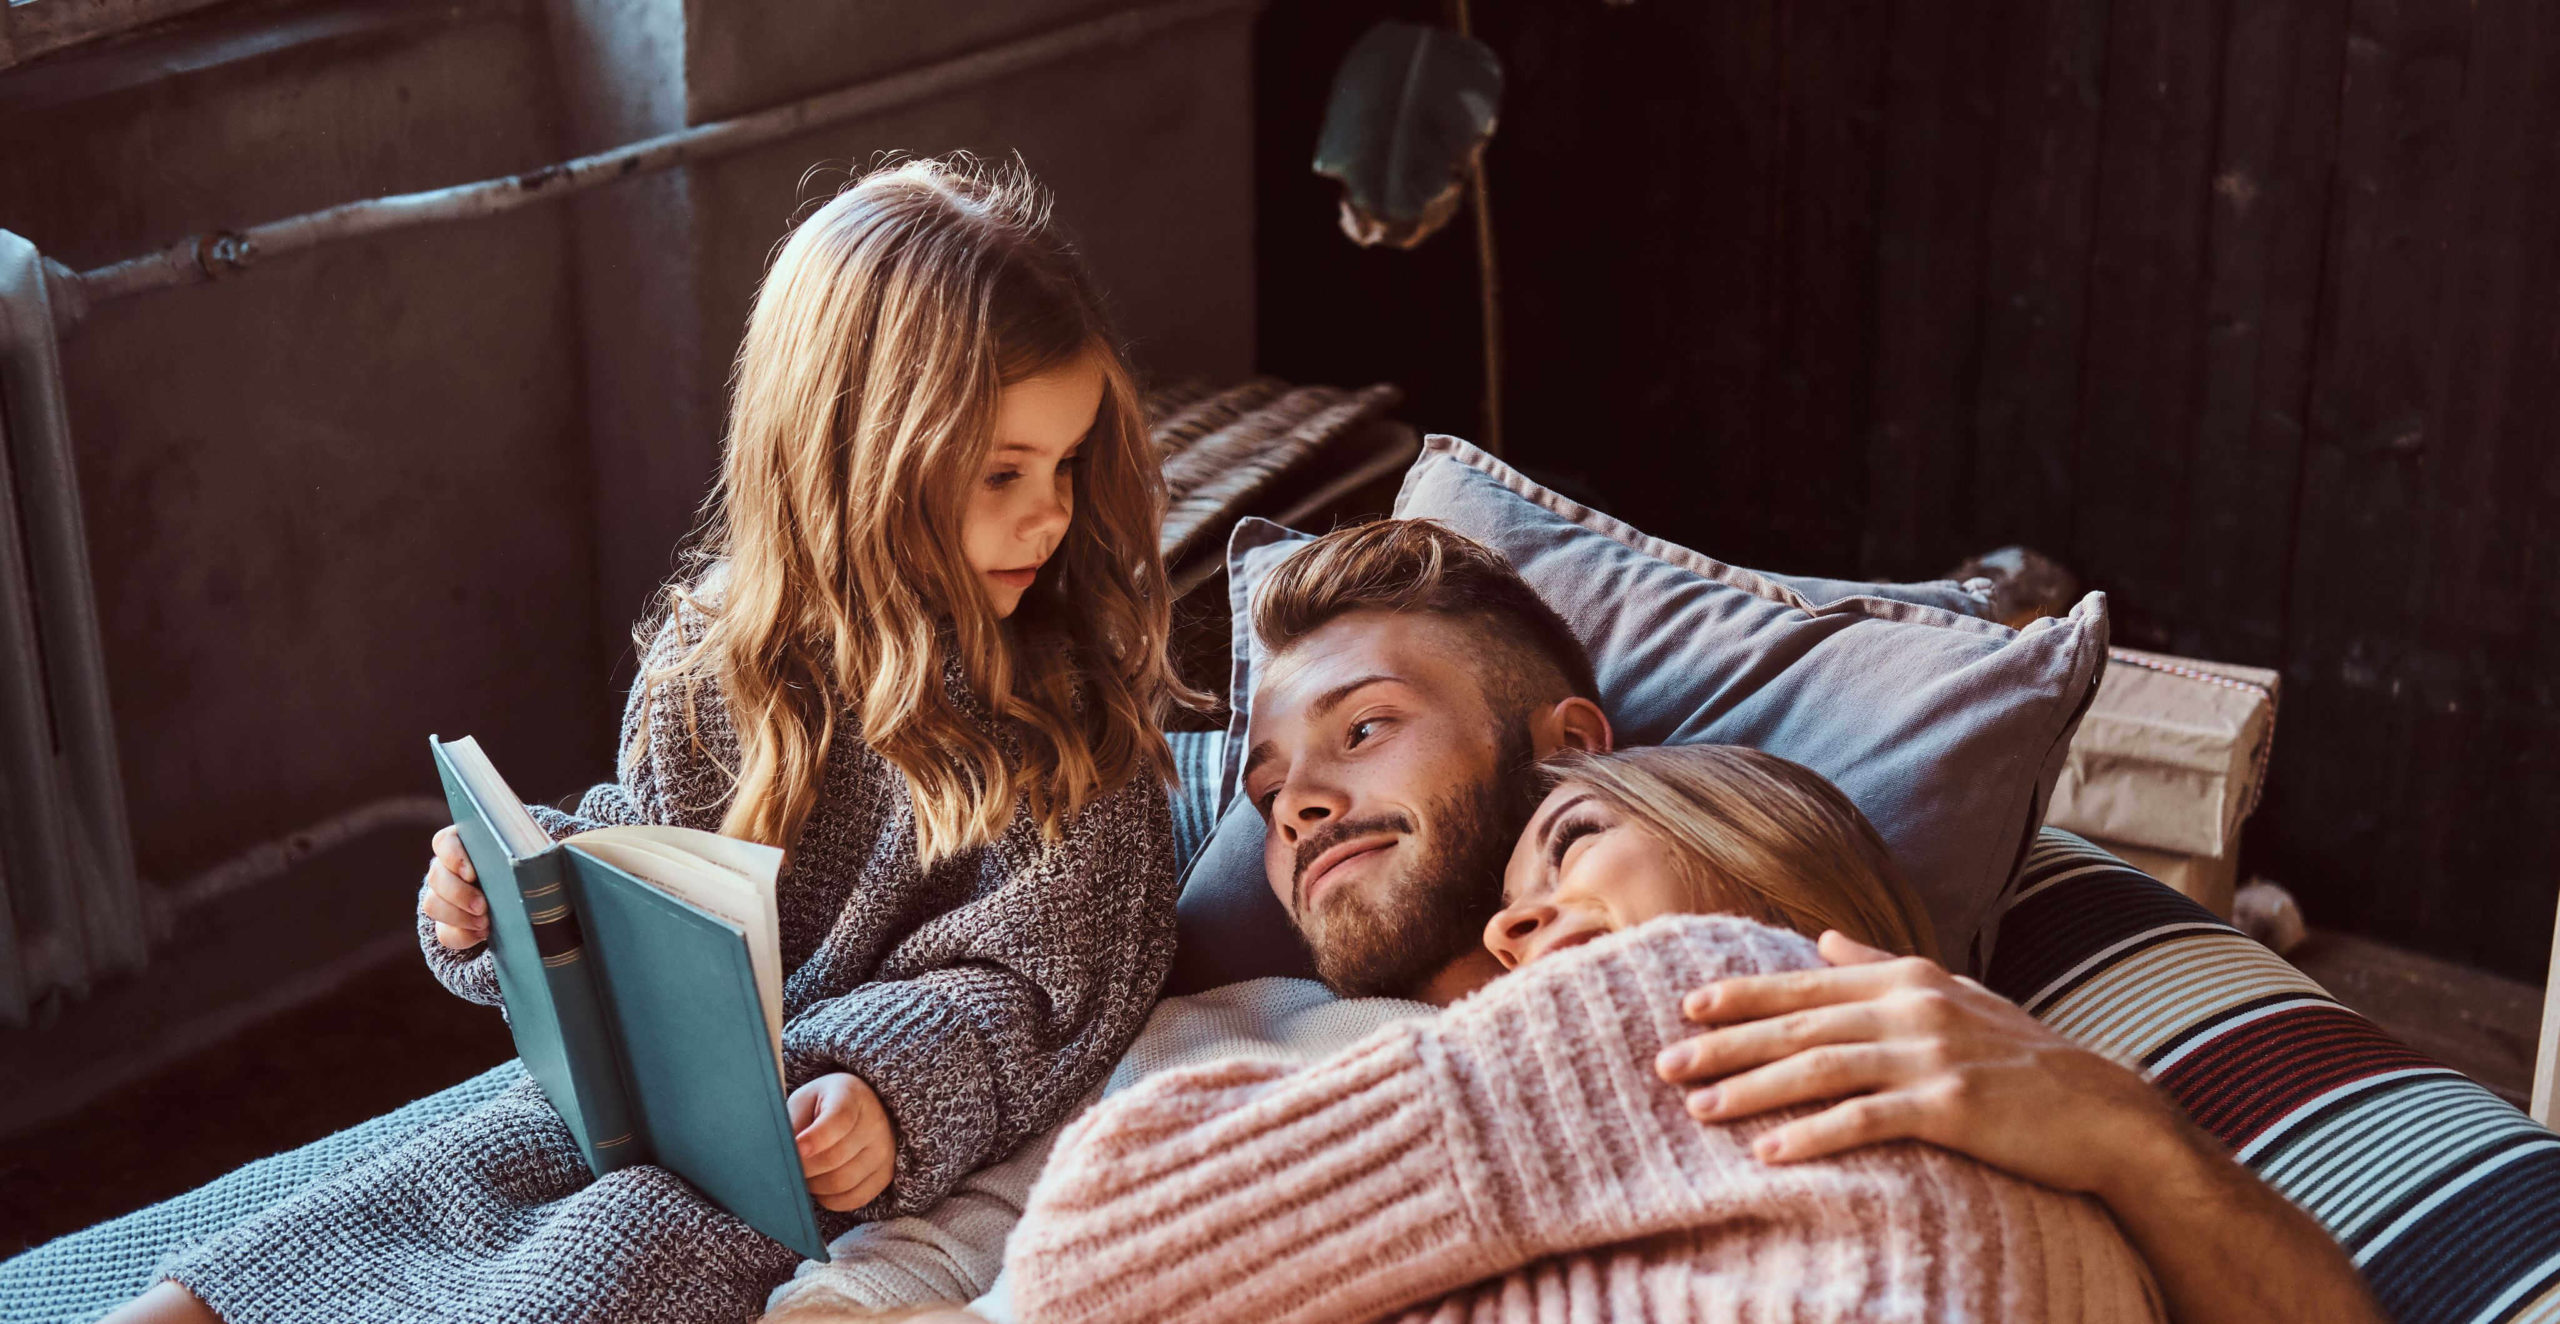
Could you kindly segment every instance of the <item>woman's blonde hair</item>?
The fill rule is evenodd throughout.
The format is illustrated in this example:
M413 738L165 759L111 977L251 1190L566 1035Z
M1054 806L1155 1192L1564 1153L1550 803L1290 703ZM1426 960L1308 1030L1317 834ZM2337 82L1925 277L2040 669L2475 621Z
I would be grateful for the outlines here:
M1931 920L1870 822L1832 782L1800 764L1750 748L1730 745L1634 747L1602 755L1569 750L1544 764L1550 779L1585 787L1669 848L1699 913L1733 913L1814 936L1828 928L1896 954L1938 956Z
M1134 775L1173 775L1160 720L1169 701L1196 702L1168 666L1169 592L1157 545L1163 486L1131 375L1080 262L1052 224L1047 194L1018 166L990 169L967 158L907 161L855 180L792 230L763 278L736 361L723 467L701 532L644 636L677 614L700 619L690 647L641 675L644 708L626 762L645 753L653 705L679 694L692 740L696 683L716 683L740 741L722 833L783 846L793 843L816 803L832 745L847 731L900 770L912 794L918 854L923 865L999 838L1023 803L1051 837L1067 817ZM1071 526L1010 622L999 622L962 553L962 515L989 448L1001 388L1082 359L1099 366L1106 388L1077 469ZM955 658L971 692L1024 735L1015 760L946 692L945 663Z

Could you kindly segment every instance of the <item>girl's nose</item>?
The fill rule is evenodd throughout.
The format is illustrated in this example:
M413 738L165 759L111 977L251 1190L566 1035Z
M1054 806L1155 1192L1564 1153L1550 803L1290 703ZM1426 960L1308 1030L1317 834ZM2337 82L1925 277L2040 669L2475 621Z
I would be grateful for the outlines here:
M1056 491L1033 510L1025 524L1025 533L1035 540L1055 541L1062 536L1072 517L1073 501L1071 490L1062 482Z
M1529 942L1540 930L1553 922L1556 916L1554 907L1544 903L1519 903L1501 910L1487 925L1484 939L1486 947L1508 969L1515 969L1524 963L1529 953Z

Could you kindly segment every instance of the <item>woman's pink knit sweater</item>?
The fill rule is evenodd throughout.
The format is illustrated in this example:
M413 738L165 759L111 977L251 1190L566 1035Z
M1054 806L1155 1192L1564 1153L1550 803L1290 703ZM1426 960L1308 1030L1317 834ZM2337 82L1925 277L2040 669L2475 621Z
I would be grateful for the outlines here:
M1301 1067L1234 1061L1167 1073L1106 1100L1065 1131L1007 1250L1023 1321L1351 1321L1393 1316L1436 1324L1475 1322L1902 1320L2146 1321L2160 1318L2149 1275L2102 1208L1921 1143L1895 1143L1798 1165L1770 1166L1750 1156L1752 1138L1803 1109L1732 1125L1699 1124L1650 1067L1658 1050L1686 1034L1681 997L1715 978L1820 965L1804 938L1730 917L1677 916L1554 956L1432 1017L1387 1027L1328 1060Z

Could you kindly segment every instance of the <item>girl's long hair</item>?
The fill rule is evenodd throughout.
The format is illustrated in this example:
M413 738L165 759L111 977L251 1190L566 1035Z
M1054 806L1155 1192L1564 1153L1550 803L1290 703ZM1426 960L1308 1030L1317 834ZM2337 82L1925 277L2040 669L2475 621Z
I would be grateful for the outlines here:
M1586 787L1670 849L1696 912L1737 914L1815 937L1826 928L1898 954L1938 957L1931 919L1871 823L1834 783L1798 763L1748 747L1710 744L1629 748L1601 755L1568 750L1543 765L1551 780Z
M844 735L861 740L901 772L911 793L921 865L997 839L1024 804L1050 837L1081 807L1140 773L1173 776L1160 719L1169 701L1196 702L1167 664L1170 594L1156 543L1164 490L1132 380L1083 266L1051 224L1049 198L1017 165L993 170L964 159L911 161L859 178L790 233L762 281L736 363L723 468L700 535L643 632L643 651L671 615L691 617L691 645L642 673L642 713L625 764L644 756L661 705L679 699L687 738L702 744L692 705L699 682L715 683L739 737L723 833L786 847L795 841L818 800L831 748ZM1076 476L1071 526L1009 623L999 623L962 551L962 515L989 448L1001 388L1083 359L1099 365L1106 388ZM1019 720L1017 760L946 691L945 665L954 658L970 689L994 716Z

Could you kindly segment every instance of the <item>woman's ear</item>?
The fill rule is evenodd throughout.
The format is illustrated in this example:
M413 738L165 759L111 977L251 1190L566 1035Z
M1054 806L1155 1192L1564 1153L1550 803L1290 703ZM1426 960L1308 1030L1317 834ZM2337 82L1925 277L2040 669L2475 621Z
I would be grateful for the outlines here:
M1555 725L1555 748L1570 748L1596 754L1609 752L1613 747L1613 735L1609 722L1597 704L1586 698L1575 696L1562 701L1549 711L1549 720Z

